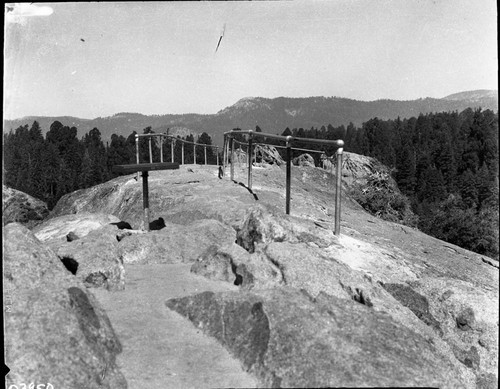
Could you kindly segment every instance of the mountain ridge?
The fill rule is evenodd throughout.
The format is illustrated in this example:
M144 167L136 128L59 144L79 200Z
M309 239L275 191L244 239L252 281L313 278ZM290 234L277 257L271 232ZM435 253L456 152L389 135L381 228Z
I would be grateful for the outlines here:
M375 117L384 120L409 117L433 112L452 111L461 111L467 108L476 108L489 109L498 112L498 90L474 90L455 93L438 99L429 97L412 100L400 100L384 99L365 101L334 96L286 97L267 98L261 97L244 97L232 105L219 110L216 114L203 114L191 113L181 114L145 115L140 113L120 112L111 116L86 119L70 116L28 116L18 119L4 120L4 133L26 124L31 125L35 120L39 122L44 134L50 129L50 125L55 121L60 121L63 125L77 128L79 139L93 128L98 128L104 141L109 141L113 133L127 137L134 131L141 133L145 127L150 127L154 130L176 127L180 127L191 130L193 134L207 132L212 138L214 144L221 145L224 132L234 128L253 129L258 125L264 132L281 133L286 128L306 128L326 126L330 124L334 126L347 125L352 122L355 126L361 126L363 122Z

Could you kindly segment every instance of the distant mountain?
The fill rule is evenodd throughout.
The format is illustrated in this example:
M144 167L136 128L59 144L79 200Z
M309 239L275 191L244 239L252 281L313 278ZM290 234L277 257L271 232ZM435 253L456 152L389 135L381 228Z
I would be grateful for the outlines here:
M385 120L399 117L404 118L432 112L453 111L461 111L469 107L488 109L498 112L498 90L476 90L453 94L440 99L431 98L403 101L385 99L373 101L361 101L337 97L318 97L296 98L281 97L275 98L250 97L244 98L212 115L190 114L143 115L138 113L119 113L110 117L91 119L83 119L72 117L41 117L33 116L4 121L4 132L26 124L31 125L35 119L40 123L44 133L48 131L52 123L56 120L67 126L76 126L79 138L95 127L100 130L104 141L108 141L113 133L127 137L134 131L142 133L143 129L150 126L157 132L166 132L167 128L176 135L184 136L190 132L197 134L207 132L216 144L222 145L223 133L237 127L244 129L255 129L257 124L264 132L275 133L282 133L286 127L292 128L303 128L346 125L352 122L356 127L374 117Z
M468 100L474 102L479 102L487 104L495 104L498 100L498 91L494 90L475 90L473 91L469 91L457 93L447 96L442 99L447 100L453 100L457 101L464 100Z

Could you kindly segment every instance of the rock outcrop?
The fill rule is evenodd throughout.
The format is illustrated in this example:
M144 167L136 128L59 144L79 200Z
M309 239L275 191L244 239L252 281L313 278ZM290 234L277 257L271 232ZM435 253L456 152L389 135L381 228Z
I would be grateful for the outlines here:
M123 260L118 251L118 241L123 234L115 224L120 220L114 216L100 213L82 213L61 216L49 219L33 229L35 236L50 247L57 255L68 271L77 277L88 287L100 287L110 290L122 290L125 286L125 270L123 266Z
M125 264L131 264L164 263L168 264L193 262L207 251L213 247L219 247L234 242L235 236L235 231L223 224L215 220L201 220L186 226L170 223L166 223L165 227L158 231L152 231L146 234L136 234L124 237L118 245L118 254Z
M4 249L4 277L5 363L11 370L7 378L7 386L35 383L35 387L39 384L50 384L55 388L127 388L127 383L116 365L116 355L121 352L122 346L115 334L108 317L94 297L80 281L69 273L54 253L37 239L29 230L17 223L11 223L3 229Z
M283 287L278 289L260 290L245 294L234 292L217 293L207 292L192 296L167 301L166 306L186 317L197 327L217 339L239 358L245 369L257 376L262 387L334 387L425 386L447 388L463 387L459 374L445 357L426 339L402 325L395 323L389 315L376 312L365 306L349 300L336 298L322 294L315 298L302 291Z
M117 239L118 230L115 226L109 225L92 231L83 237L70 242L63 242L56 240L47 241L47 245L52 248L67 269L78 278L82 280L86 287L95 287L104 288L108 290L121 290L125 288L125 270L123 264L123 259L118 249L119 243Z
M42 222L48 215L49 211L46 203L31 196L23 192L2 185L2 226L12 222L17 222L22 224L29 228L31 228Z
M256 145L254 151L255 158L255 162L281 166L285 163L285 162L275 147L268 145Z
M250 329L221 338L211 330L206 330L231 350L242 349L234 354L266 385L310 386L316 384L359 385L349 367L336 369L328 364L344 358L362 369L366 362L368 374L360 379L361 385L433 385L474 388L496 387L498 362L498 269L479 255L430 237L412 228L373 217L347 196L348 182L343 184L342 195L341 235L334 236L334 201L335 175L322 169L308 166L292 168L291 216L284 216L285 169L277 166L253 170L253 192L226 179L219 180L216 169L191 166L174 171L152 172L150 176L150 197L151 219L164 218L165 228L144 234L122 229L117 235L117 249L126 266L133 263L192 263L191 271L218 282L228 282L241 287L238 295L193 296L167 303L170 307L207 328L215 328L208 318L220 312L221 318L234 309L248 319L249 325L261 329L260 319L263 311L271 324L270 340L279 330L280 317L297 305L271 304L272 299L307 299L310 303L298 303L302 327L312 326L318 334L330 334L330 322L320 314L319 327L315 327L316 310L329 304L337 322L349 328L351 319L363 323L375 322L380 331L394 331L402 339L382 333L372 338L368 324L362 324L360 335L349 337L349 332L341 333L345 342L352 341L352 349L347 346L337 353L328 350L328 358L321 352L333 346L317 343L285 342L284 337L297 335L291 329L264 352L247 355L241 345L249 342L258 348L259 341ZM113 215L137 229L142 221L142 185L131 176L124 176L85 190L63 196L51 216L87 212L100 212ZM414 364L403 359L401 370L394 366L396 375L377 376L369 373L374 365L384 370L386 361L393 361L407 346L407 338L416 348L408 348ZM377 173L360 162L360 166L349 166L353 183ZM371 361L358 360L350 350L367 350ZM246 168L235 168L236 180L246 181ZM375 353L371 346L390 344L390 351ZM327 371L334 369L343 382L333 380ZM297 350L311 350L300 358L292 357ZM255 316L247 314L256 303ZM307 295L295 296L301 288ZM269 351L279 344L279 352ZM411 372L411 379L400 370ZM66 244L76 244L81 238Z
M65 241L68 234L72 233L81 238L93 231L101 228L112 223L121 222L117 217L110 214L82 212L77 214L68 214L57 217L53 217L47 220L42 224L34 228L33 231L36 237L43 242L55 240Z
M390 176L390 169L380 163L377 159L370 157L349 152L343 152L342 163L342 176L345 183L350 186L355 183L362 185L366 184L367 179L374 173L382 173ZM336 159L332 161L334 166L336 166ZM392 180L393 186L397 186L394 180Z
M234 149L234 163L237 164L244 164L248 162L248 157L246 152L243 148L239 147L238 147Z
M292 159L292 164L298 166L302 166L315 167L315 163L314 159L311 155L306 153Z

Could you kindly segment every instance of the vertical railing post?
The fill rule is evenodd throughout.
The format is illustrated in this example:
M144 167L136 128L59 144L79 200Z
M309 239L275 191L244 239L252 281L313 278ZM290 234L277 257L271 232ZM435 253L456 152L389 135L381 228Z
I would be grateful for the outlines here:
M234 180L234 138L230 138L230 143L231 143L230 147L231 159L230 176L230 180Z
M149 203L148 182L148 171L144 171L142 172L143 184L143 202L144 220L143 218L144 224L144 228L145 232L150 230L149 223Z
M252 130L249 130L248 139L248 187L251 191L252 187L252 151L253 135Z
M136 162L138 166L140 162L140 160L139 153L140 155L139 148L139 135L137 134L135 135L136 141ZM139 172L137 172L137 182L139 179Z
M207 165L207 150L205 145L204 147L204 155L205 165Z
M184 143L185 142L181 141L182 145L181 160L181 164L184 165Z
M340 226L341 204L341 191L342 169L342 158L344 142L339 139L337 143L339 147L337 150L337 158L336 181L336 187L335 210L335 235L340 235Z
M153 163L152 154L152 137L150 137L152 136L148 137L149 141L149 151L150 163Z
M196 164L196 144L193 144L194 161L195 166Z
M163 163L163 137L164 136L160 135L160 162Z
M171 139L171 162L174 163L174 141L175 140Z
M291 136L287 136L286 143L286 214L289 215L290 213L290 209L291 189L291 156L292 152L291 147L291 142L292 138Z
M228 164L229 156L229 135L228 135L224 137L224 141L223 160L223 173L225 177L226 172L226 168Z

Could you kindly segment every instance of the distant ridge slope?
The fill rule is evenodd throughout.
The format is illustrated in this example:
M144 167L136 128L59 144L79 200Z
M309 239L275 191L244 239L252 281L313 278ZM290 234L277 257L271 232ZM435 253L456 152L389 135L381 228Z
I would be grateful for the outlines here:
M498 90L474 90L450 95L440 99L430 98L404 101L385 99L370 101L360 101L346 98L321 96L300 98L280 97L276 98L248 97L241 99L234 104L221 110L215 114L205 115L191 113L185 114L145 115L137 113L118 113L109 117L90 119L82 119L68 116L52 117L29 116L24 118L4 121L4 133L23 125L31 125L36 119L40 124L44 133L48 131L52 123L56 120L67 126L76 126L79 138L95 127L99 129L103 140L109 141L113 133L127 137L134 131L139 132L149 126L158 132L164 132L166 128L176 127L190 130L196 134L207 132L215 144L222 144L223 133L233 128L252 129L257 125L265 132L280 133L286 128L306 128L326 126L330 124L334 126L347 125L351 122L357 126L375 117L383 120L416 116L432 112L453 111L461 111L467 108L475 108L490 109L498 113Z
M442 99L449 100L461 100L480 101L484 100L489 99L496 101L498 101L498 91L494 90L487 90L481 89L483 90L478 90L462 92L457 93L449 95Z

